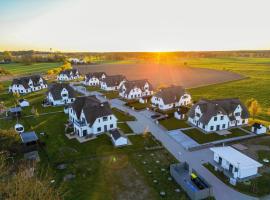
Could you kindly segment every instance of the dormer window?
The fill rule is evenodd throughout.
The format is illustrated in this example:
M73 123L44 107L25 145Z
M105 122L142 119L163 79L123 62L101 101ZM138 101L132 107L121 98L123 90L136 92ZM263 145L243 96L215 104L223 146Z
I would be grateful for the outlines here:
M217 121L217 117L214 117L214 121Z
M196 117L201 117L200 113L196 113Z

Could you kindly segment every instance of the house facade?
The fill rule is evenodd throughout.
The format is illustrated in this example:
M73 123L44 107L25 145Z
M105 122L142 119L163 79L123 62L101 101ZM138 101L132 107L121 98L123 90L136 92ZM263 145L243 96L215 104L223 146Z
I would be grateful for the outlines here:
M71 86L69 84L65 83L57 83L52 85L51 85L47 94L47 100L50 104L54 106L63 105L69 104L75 101L75 92Z
M92 72L94 73L89 73L85 75L84 80L84 84L88 86L96 86L100 85L100 81L106 78L107 76L105 72Z
M64 70L60 72L57 76L57 80L60 81L70 81L75 80L81 77L80 76L78 69L67 69L69 70Z
M214 165L216 165L217 166L219 170L223 171L225 175L229 177L237 180L246 179L254 177L258 174L258 168L263 166L260 163L254 160L233 148L229 146L226 146L222 147L214 147L209 149L214 153Z
M32 76L24 77L13 79L12 83L9 87L9 92L23 94L25 94L41 90L47 88L47 83L44 79L44 78L39 75L34 75Z
M139 80L127 81L122 84L119 90L119 96L126 99L141 99L139 98L144 97L151 96L153 93L153 88L149 81L145 79L141 79L143 80Z
M126 136L121 135L121 134L118 129L113 129L115 130L111 130L110 133L111 139L115 147L119 147L123 146L128 145L128 140Z
M157 93L152 96L151 101L153 107L156 107L160 109L161 110L167 110L182 106L185 106L191 104L191 97L185 90L182 86L171 86L169 87L160 89Z
M69 119L72 124L74 129L74 133L80 137L83 137L89 135L98 135L109 131L117 128L117 119L113 113L107 101L102 103L94 96L84 96L82 97L78 97L70 107L68 112L69 114Z
M100 87L102 90L109 91L115 91L119 90L119 89L126 80L125 76L121 75L115 75L111 76L107 76L105 79L101 80L100 81Z
M188 114L188 122L206 132L211 132L228 129L232 127L242 126L248 124L249 113L245 105L241 103L240 99L221 99L217 100L200 100L197 104L193 105Z

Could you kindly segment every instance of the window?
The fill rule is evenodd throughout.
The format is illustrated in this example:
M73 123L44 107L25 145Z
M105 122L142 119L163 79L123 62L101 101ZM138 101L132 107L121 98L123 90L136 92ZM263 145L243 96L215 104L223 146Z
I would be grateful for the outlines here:
M108 119L108 117L103 117L103 121L107 121Z
M235 113L235 116L240 116L240 112L236 112L238 113Z
M113 124L110 124L110 128L113 128L114 127Z
M112 118L112 116L110 116L110 121Z
M220 119L223 120L224 118L224 116L221 116Z
M235 172L238 172L238 168L235 168Z
M211 125L210 130L213 130L214 128L214 126L212 126Z
M217 117L214 117L214 121L217 121Z
M98 127L97 130L97 132L101 132L101 127Z
M224 123L222 126L223 130L226 126Z
M98 122L100 122L100 119L98 119Z
M205 129L205 125L203 125L203 129Z
M196 113L196 117L200 117L200 114L198 113Z

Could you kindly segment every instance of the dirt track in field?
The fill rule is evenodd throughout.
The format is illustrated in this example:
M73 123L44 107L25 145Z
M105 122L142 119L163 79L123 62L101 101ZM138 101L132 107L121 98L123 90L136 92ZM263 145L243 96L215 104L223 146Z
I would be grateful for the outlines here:
M196 87L200 86L226 82L230 81L237 80L244 78L243 76L232 72L226 71L221 71L209 69L196 68L192 68L179 65L151 64L102 64L98 65L83 65L73 66L79 68L80 72L84 74L88 72L104 71L109 75L122 74L126 76L130 80L134 80L138 79L147 78L155 87L169 85L173 84L177 85L181 85L187 88Z

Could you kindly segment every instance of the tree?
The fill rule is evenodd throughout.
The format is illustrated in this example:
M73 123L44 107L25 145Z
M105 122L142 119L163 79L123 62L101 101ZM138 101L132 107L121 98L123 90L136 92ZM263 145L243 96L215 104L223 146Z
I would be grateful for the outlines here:
M35 109L34 105L31 110L31 113L37 117L39 116L39 113L37 109Z
M253 100L250 104L248 108L251 115L254 120L255 116L261 112L261 107L257 100Z
M49 76L54 75L54 70L48 70L47 73L47 75L51 75Z
M7 51L4 51L3 53L3 57L4 61L11 61L12 56L11 52Z

